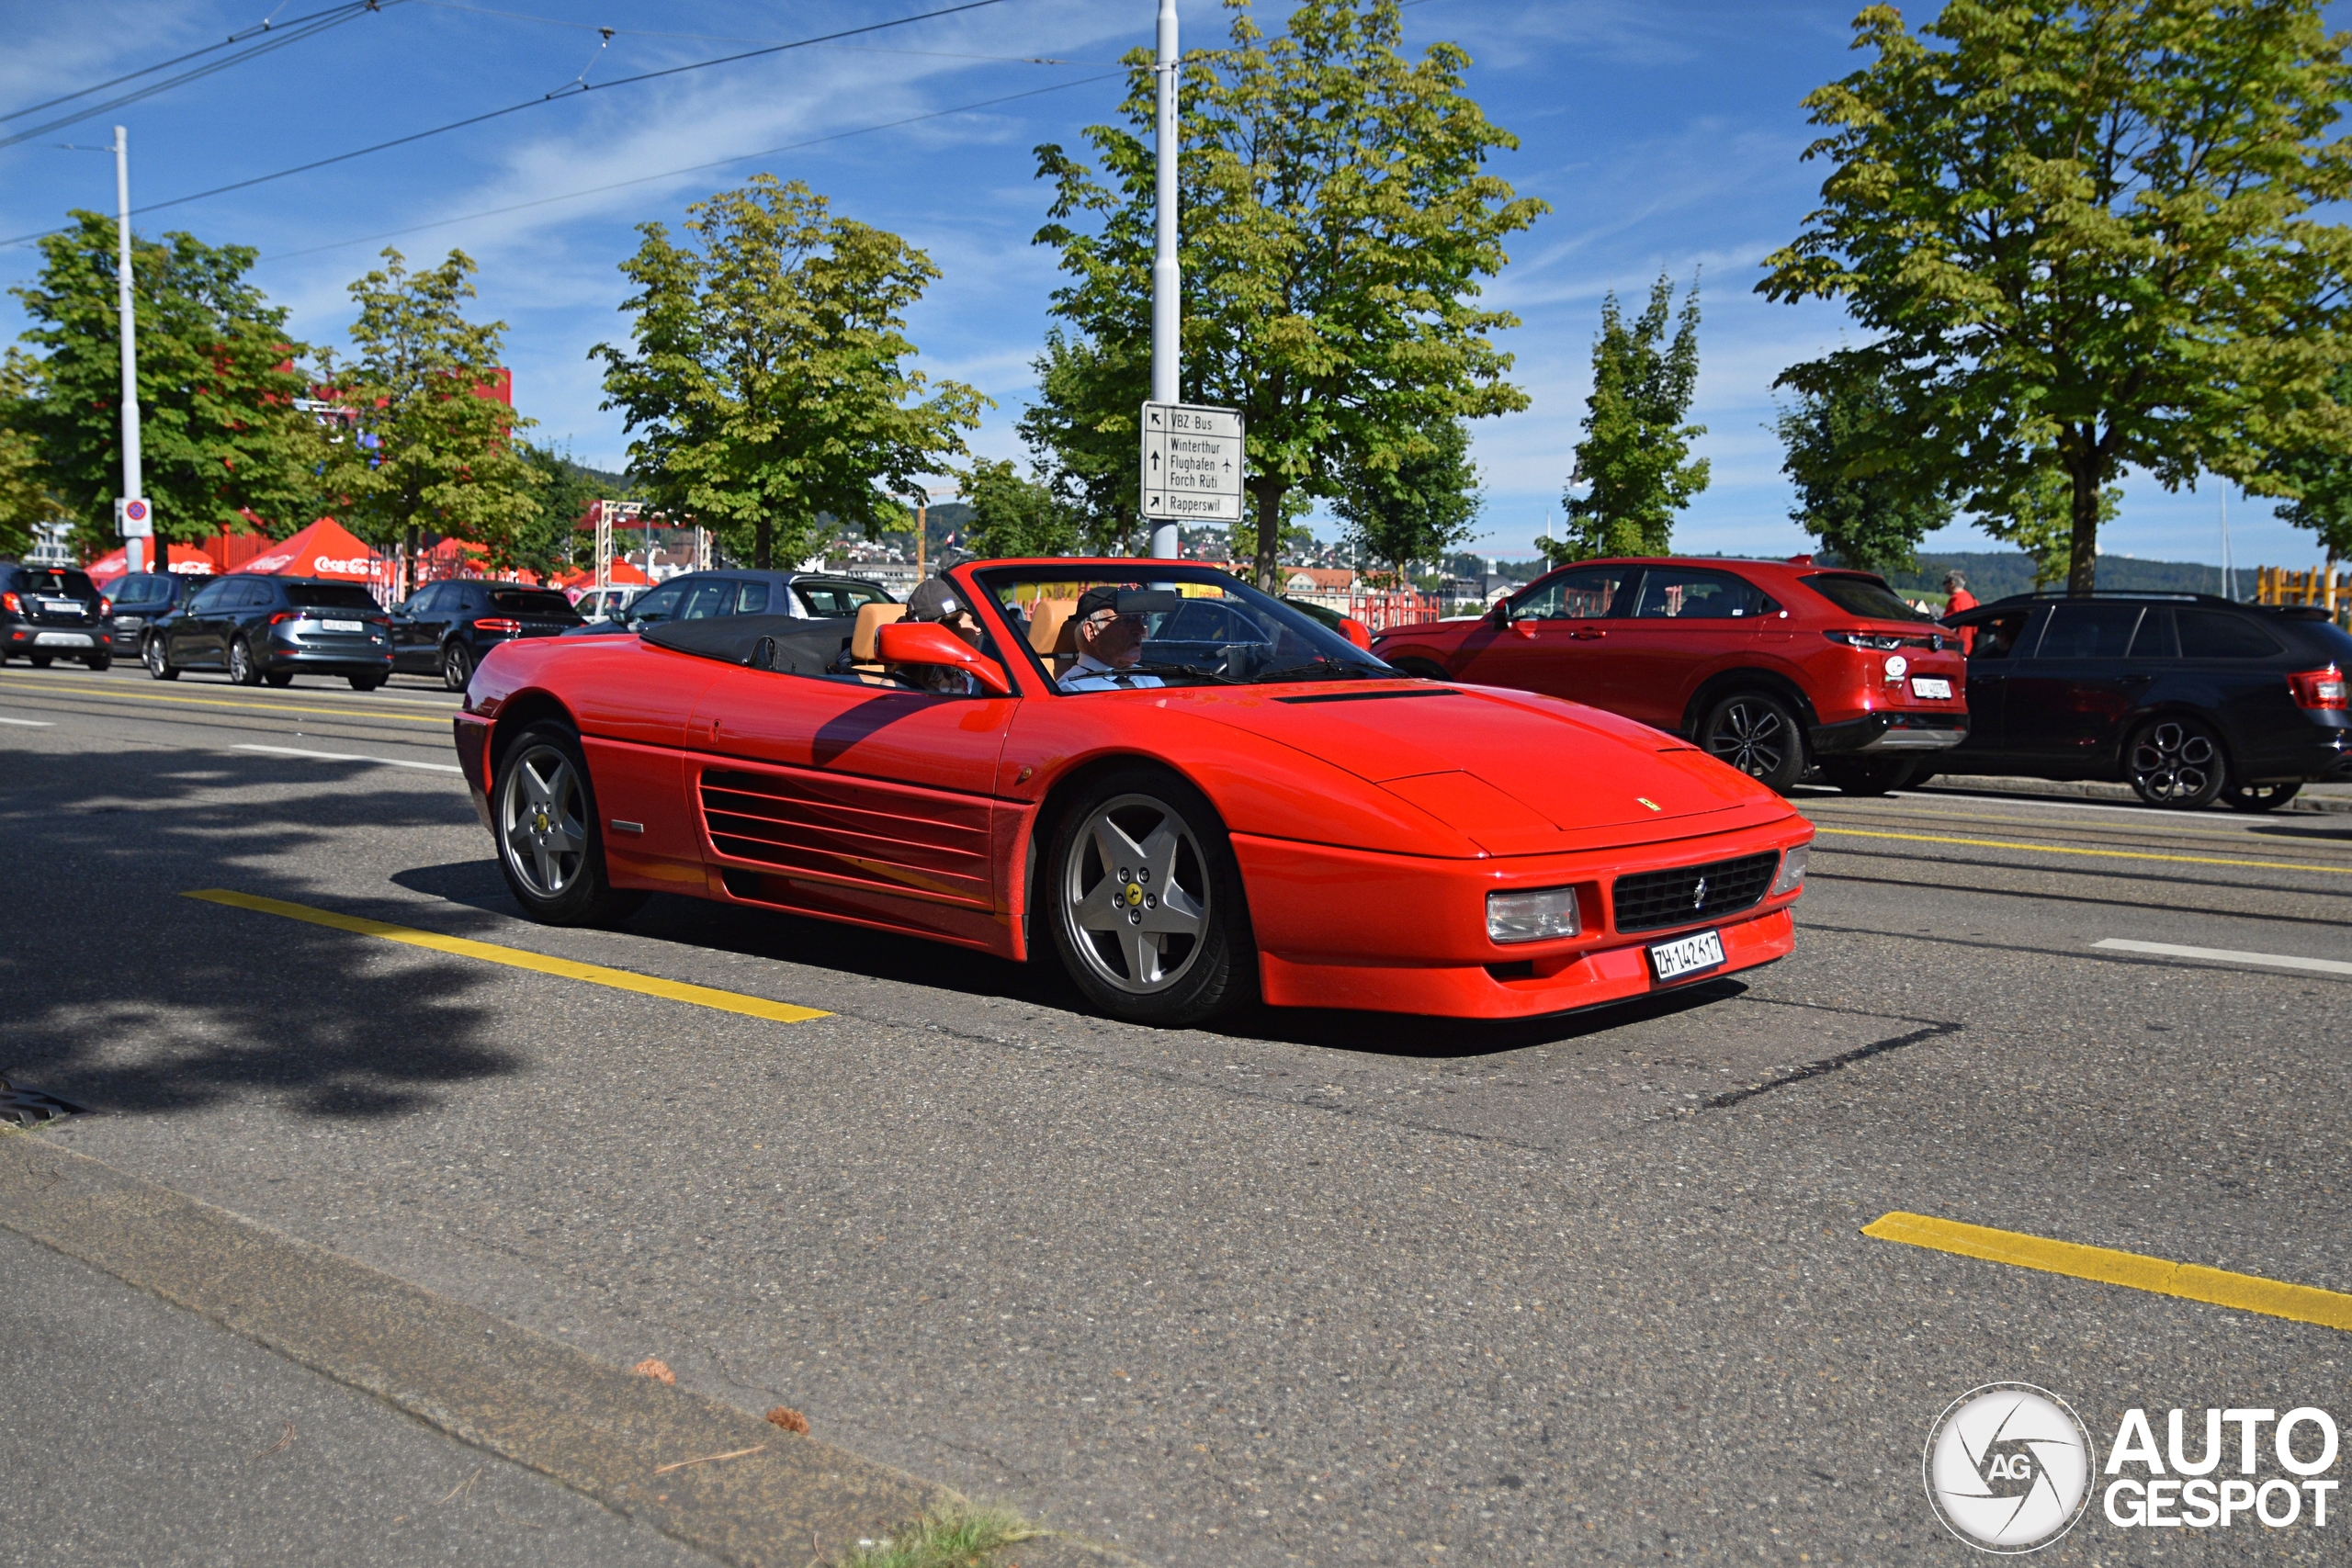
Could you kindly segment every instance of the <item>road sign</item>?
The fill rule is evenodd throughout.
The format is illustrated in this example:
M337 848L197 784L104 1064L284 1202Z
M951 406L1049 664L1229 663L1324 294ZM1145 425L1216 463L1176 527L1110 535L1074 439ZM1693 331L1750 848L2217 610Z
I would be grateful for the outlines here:
M1142 478L1143 514L1147 519L1185 522L1235 522L1243 517L1244 422L1238 410L1146 401L1142 408Z
M119 536L125 538L147 538L153 535L150 502L143 497L117 498L116 510Z

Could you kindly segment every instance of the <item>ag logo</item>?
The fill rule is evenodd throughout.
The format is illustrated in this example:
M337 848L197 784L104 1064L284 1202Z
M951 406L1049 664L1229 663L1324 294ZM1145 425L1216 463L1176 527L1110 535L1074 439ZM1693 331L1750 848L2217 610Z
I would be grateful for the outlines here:
M2045 1390L2024 1383L1995 1383L1973 1390L1948 1407L1930 1428L1923 1461L1927 1493L1939 1520L1963 1541L1983 1551L2006 1554L2030 1552L2052 1542L2071 1529L2087 1505L2093 1460L2088 1434L2069 1405Z

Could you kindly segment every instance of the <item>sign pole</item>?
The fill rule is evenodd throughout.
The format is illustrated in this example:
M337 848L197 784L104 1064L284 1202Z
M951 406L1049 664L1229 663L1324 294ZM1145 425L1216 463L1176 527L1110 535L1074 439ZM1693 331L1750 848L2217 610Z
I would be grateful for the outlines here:
M1181 323L1180 273L1177 251L1179 140L1178 131L1179 31L1175 0L1159 0L1157 30L1156 200L1156 246L1152 275L1152 402L1175 405L1180 400ZM1149 552L1154 558L1175 558L1181 554L1179 524L1162 521L1153 525Z
M140 418L136 383L136 362L131 234L130 225L126 128L116 126L114 148L118 186L118 266L123 465L122 492L127 502L142 496ZM125 537L126 568L132 572L143 570L141 536ZM164 547L158 546L158 559Z

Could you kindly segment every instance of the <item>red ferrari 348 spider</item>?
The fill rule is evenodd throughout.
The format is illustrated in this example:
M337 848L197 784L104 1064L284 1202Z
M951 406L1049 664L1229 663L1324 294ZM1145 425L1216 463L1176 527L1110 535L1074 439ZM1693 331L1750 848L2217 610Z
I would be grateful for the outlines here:
M616 920L656 890L919 934L1022 960L1051 952L1093 1004L1121 1018L1166 1025L1200 1021L1243 1001L1481 1018L1533 1016L1627 998L1785 955L1812 828L1774 792L1672 735L1548 695L1404 677L1317 620L1216 570L1133 558L970 562L948 573L918 623L900 605L866 605L853 622L754 616L667 624L639 636L516 641L481 663L455 727L462 763L512 892L530 917L555 924Z

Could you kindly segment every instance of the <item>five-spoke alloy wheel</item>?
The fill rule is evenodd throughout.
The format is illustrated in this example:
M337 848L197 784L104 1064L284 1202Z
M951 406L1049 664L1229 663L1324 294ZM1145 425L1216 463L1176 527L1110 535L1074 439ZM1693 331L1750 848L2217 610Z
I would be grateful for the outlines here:
M1220 824L1204 797L1182 779L1161 770L1134 767L1098 779L1061 813L1038 894L1052 919L1054 942L1074 981L1097 1007L1133 1021L1177 1027L1201 1021L1247 998L1252 972L1238 874Z
M545 721L529 728L510 745L500 763L492 796L501 869L511 891L531 919L555 925L592 924L625 918L643 902L645 894L612 888L605 877L592 788L577 737L565 726Z
M2158 717L2137 732L2125 753L2126 773L2134 791L2149 805L2166 808L2197 809L2211 806L2222 794L2227 781L2227 766L2219 739L2201 721L2182 717Z

